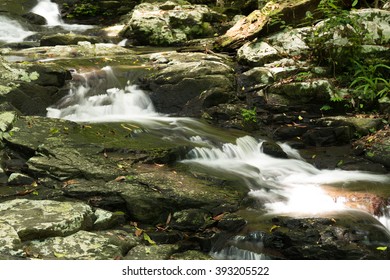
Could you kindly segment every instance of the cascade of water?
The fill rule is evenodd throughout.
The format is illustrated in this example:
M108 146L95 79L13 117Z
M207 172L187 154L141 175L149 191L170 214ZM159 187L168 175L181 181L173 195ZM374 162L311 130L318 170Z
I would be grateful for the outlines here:
M51 0L38 0L37 4L31 11L36 14L40 15L46 19L48 27L49 26L55 26L62 25L63 23L60 13L58 5L55 3L51 2Z
M35 32L29 31L24 29L20 23L15 20L12 20L7 17L0 15L0 42L14 43L15 42L22 42L25 38L34 34L35 34Z
M65 29L71 31L84 31L93 27L93 26L89 25L69 24L65 24L62 19L61 16L58 4L51 2L51 0L38 0L37 4L31 11L36 14L40 15L46 19L48 27L49 26L60 26Z
M73 73L73 79L74 83L70 90L69 94L61 100L56 108L48 108L47 116L54 118L61 118L74 121L85 122L99 122L118 121L144 119L162 116L155 112L153 105L146 93L133 85L128 85L123 89L111 86L119 83L116 79L110 67L106 67L100 70L82 74Z
M389 181L389 177L385 175L378 175L355 171L331 170L319 170L312 165L304 161L297 159L296 151L290 148L283 147L294 158L286 159L274 158L263 153L261 147L263 141L258 141L252 137L247 136L237 139L236 144L225 144L220 148L211 148L203 147L193 149L190 153L191 158L183 161L189 164L195 164L230 174L235 174L239 177L244 177L252 182L251 189L252 187L251 195L267 200L266 206L270 211L277 212L320 212L328 210L340 209L343 205L342 201L335 202L333 198L326 194L321 185L325 184L344 183L357 181L385 182ZM280 197L285 197L285 200L280 201ZM278 201L274 200L279 197Z

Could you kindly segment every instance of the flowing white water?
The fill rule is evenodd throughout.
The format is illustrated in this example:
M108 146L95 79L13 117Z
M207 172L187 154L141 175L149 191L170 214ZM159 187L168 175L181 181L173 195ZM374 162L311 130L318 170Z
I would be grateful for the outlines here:
M225 144L220 148L196 148L191 151L191 159L183 161L189 164L195 164L229 174L235 174L239 177L244 178L251 184L251 195L267 201L265 205L269 211L280 213L294 212L307 213L319 213L325 211L330 211L345 208L341 200L335 202L333 198L326 194L320 185L339 183L346 183L356 181L384 182L389 182L389 175L378 175L355 171L331 170L319 170L312 165L306 162L296 158L284 159L274 158L262 152L262 142L248 136L237 139L236 144ZM297 157L290 147L282 146L292 157Z
M47 23L47 25L52 27L55 26L59 26L66 30L73 31L84 31L93 28L93 26L89 25L69 24L65 24L62 19L60 13L59 6L55 3L51 2L51 0L38 0L37 4L31 11L36 14L40 15L46 19Z
M0 15L0 42L5 42L10 43L21 42L26 38L31 35L35 34L35 32L29 31L24 28L23 28L21 24L15 20L9 19L8 17Z
M123 88L120 88L120 84L110 67L104 67L103 69L81 74L73 73L74 84L72 85L68 95L66 96L55 106L47 108L47 117L54 118L60 118L78 122L98 123L101 122L129 122L142 124L145 128L152 128L156 130L168 129L174 132L163 138L175 140L175 134L180 135L186 135L195 136L202 130L203 124L193 119L187 118L176 118L161 114L156 112L152 103L147 93L136 86L129 84ZM194 141L188 138L187 141Z

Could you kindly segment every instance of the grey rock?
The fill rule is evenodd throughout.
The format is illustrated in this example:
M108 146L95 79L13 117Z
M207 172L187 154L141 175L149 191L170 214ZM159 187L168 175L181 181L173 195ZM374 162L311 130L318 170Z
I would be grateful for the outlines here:
M0 221L5 221L14 228L21 240L28 240L54 236L64 236L69 235L79 230L92 228L92 217L93 213L91 209L88 205L82 203L62 202L53 201L49 200L35 201L24 199L17 199L0 203Z
M133 248L132 248L124 258L126 260L165 260L170 259L171 256L179 250L179 245L163 244L162 245L154 246L140 245Z
M280 58L280 54L277 49L276 49L267 43L263 41L253 43L251 42L247 43L240 48L237 53L237 58L240 63L247 64L253 66L262 66L265 64Z
M11 185L30 185L34 183L35 181L34 179L24 174L18 173L11 173L8 179L8 184Z
M118 246L111 243L109 238L96 233L89 232L81 230L69 236L63 237L56 237L48 238L42 241L31 241L29 244L29 252L31 255L35 255L42 259L54 259L77 260L104 260L115 259L122 256L122 249Z
M174 2L169 1L164 3L144 3L140 4L135 7L122 32L123 37L134 39L136 43L143 45L150 45L165 46L181 44L191 39L209 37L213 36L217 29L214 27L224 19L224 16L210 9L204 5L180 5Z

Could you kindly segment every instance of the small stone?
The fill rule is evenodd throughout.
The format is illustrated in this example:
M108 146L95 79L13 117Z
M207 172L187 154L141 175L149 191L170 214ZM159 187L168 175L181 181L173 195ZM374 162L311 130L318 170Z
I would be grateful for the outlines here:
M9 176L8 180L8 184L11 185L30 185L34 183L35 181L34 179L24 174L18 173L13 173Z

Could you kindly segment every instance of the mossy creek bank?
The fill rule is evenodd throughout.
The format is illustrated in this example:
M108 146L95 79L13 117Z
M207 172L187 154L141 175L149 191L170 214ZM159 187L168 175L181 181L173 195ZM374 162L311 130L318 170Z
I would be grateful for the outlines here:
M344 114L337 103L332 110L320 110L339 89L327 67L310 65L301 33L280 33L266 40L267 44L256 42L246 44L233 55L209 49L210 39L193 42L191 46L169 40L196 37L194 30L166 34L166 38L150 33L148 42L137 42L135 34L143 33L139 18L132 18L121 36L129 38L126 48L108 42L98 43L85 37L50 46L22 47L23 43L2 49L1 72L1 133L0 212L0 255L2 259L201 259L224 258L323 259L389 259L388 250L377 250L389 246L390 235L374 216L387 218L389 200L389 151L388 116L384 102L376 114ZM304 185L303 191L297 193L303 206L317 204L317 190L338 207L303 213L280 211L296 200L282 188L283 184L297 190L297 185ZM200 37L223 31L223 18L202 7L201 12L211 14ZM178 4L156 4L159 11L170 10ZM130 95L142 98L147 97L143 102L127 103ZM133 115L127 104L141 104ZM46 117L48 106L51 113L64 119ZM94 109L112 105L110 112ZM293 35L296 49L287 44ZM135 44L158 44L162 46L144 47ZM218 26L222 29L208 30L207 26ZM137 8L153 10L149 4ZM299 151L286 147L284 141ZM229 52L236 48L229 44ZM94 112L93 121L87 121ZM331 176L339 179L329 182Z

